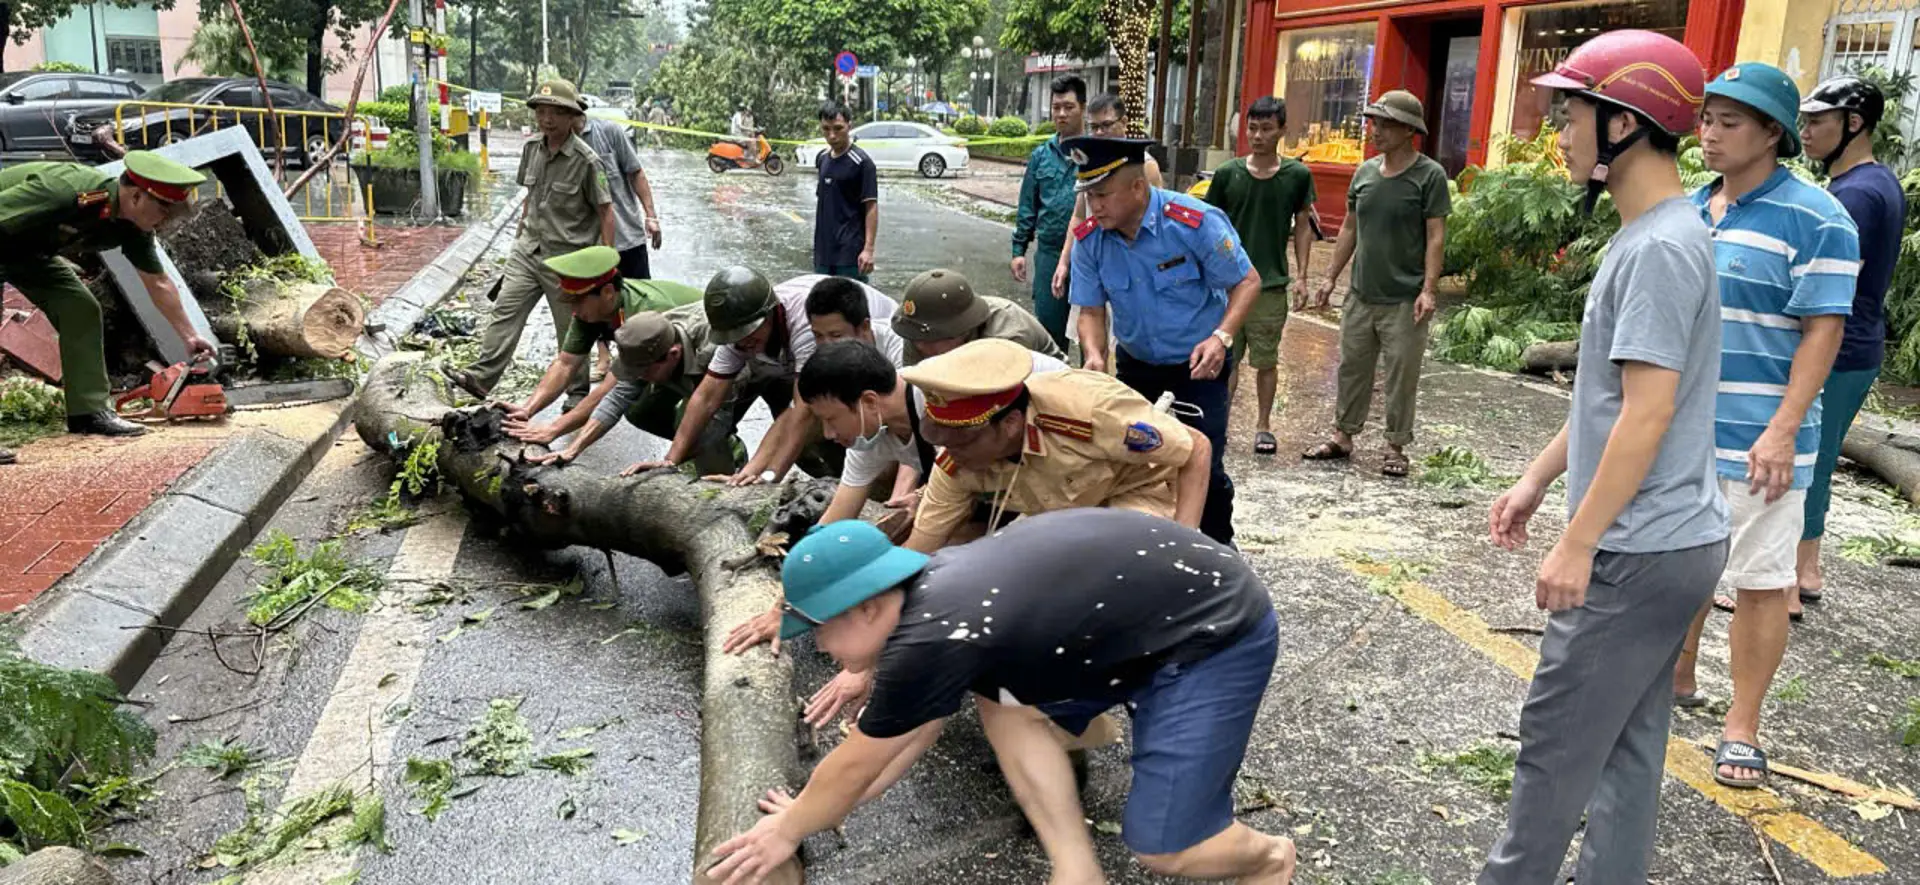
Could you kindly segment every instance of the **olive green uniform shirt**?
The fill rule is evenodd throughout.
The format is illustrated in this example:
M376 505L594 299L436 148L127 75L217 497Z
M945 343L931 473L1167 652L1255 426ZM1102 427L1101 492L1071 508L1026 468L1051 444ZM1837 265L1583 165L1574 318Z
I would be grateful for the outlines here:
M627 279L621 281L619 312L613 322L589 323L576 317L572 319L561 348L563 353L585 356L599 340L612 341L614 333L627 318L650 312L661 312L702 301L703 290L672 281Z
M1415 301L1425 281L1426 220L1447 217L1451 208L1448 177L1443 167L1426 155L1417 155L1408 168L1393 176L1382 175L1383 156L1377 156L1364 162L1355 173L1347 194L1348 223L1358 223L1355 255L1352 263L1351 292L1358 299L1379 305Z
M118 248L137 270L157 274L162 272L152 235L117 217L120 197L118 180L91 167L69 162L31 162L0 169L0 235L4 235L5 249L0 254L0 267L40 261L63 253L102 252Z
M1007 299L993 296L976 296L988 305L987 318L974 336L975 339L1002 339L1012 341L1030 350L1064 361L1067 355L1055 344L1051 336L1035 315L1018 304ZM924 359L914 341L906 340L905 365L916 365Z
M531 140L524 146L517 181L528 188L526 215L520 227L518 248L533 248L536 255L557 256L601 243L601 207L612 203L612 195L596 154L577 134L572 134L559 151L548 151L544 137Z

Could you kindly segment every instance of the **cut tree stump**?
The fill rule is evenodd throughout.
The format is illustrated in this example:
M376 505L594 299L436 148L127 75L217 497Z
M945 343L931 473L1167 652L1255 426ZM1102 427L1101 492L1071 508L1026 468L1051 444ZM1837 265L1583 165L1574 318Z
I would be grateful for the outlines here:
M414 447L438 441L437 463L442 481L457 488L473 511L537 542L555 547L573 545L625 552L691 575L699 595L704 636L699 809L691 881L703 884L713 846L752 827L761 817L756 804L768 788L789 786L801 777L796 744L798 714L790 658L772 656L764 646L737 657L720 651L731 628L771 607L780 593L777 565L781 542L802 535L825 512L836 482L830 479L778 485L731 488L668 470L627 478L597 474L578 466L563 468L525 464L522 455L546 451L507 439L502 430L503 412L489 407L454 409L443 398L444 387L420 352L402 352L381 359L369 373L353 416L359 435L371 448L398 458ZM765 880L784 885L802 882L801 865L794 859Z
M36 851L25 858L0 870L0 885L114 885L115 879L104 863L81 850L69 847L49 847Z
M1577 339L1572 341L1539 342L1529 346L1522 353L1522 370L1531 374L1545 375L1574 370L1577 365L1579 343Z
M360 299L346 290L329 284L301 283L286 285L265 283L248 286L245 299L226 314L214 319L215 331L226 340L249 339L258 353L275 357L340 359L348 355L365 328L365 309Z
M1841 454L1893 485L1910 502L1920 505L1920 437L1897 433L1865 421L1857 421L1843 441Z

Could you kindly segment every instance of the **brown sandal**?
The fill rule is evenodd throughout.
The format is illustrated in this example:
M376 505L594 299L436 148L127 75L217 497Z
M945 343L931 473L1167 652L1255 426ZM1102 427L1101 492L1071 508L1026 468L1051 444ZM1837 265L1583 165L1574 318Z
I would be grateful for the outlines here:
M1325 441L1302 453L1301 458L1305 460L1343 460L1349 458L1352 452L1351 448L1341 446L1332 441Z
M1410 461L1404 452L1389 450L1384 455L1381 470L1382 474L1389 477L1404 477L1408 475L1410 467Z

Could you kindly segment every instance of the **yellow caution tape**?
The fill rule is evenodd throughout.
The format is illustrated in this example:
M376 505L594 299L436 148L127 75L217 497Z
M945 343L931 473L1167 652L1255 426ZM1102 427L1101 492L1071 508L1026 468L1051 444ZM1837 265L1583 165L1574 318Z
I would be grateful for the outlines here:
M724 141L736 141L740 138L729 134L645 122L636 120L596 117L633 128L673 134L679 134ZM995 137L973 138L962 136L951 136L960 140L960 147L1012 144L1035 146L1053 137L1052 135L1030 135L1016 138ZM821 144L820 140L797 140L767 138L769 144L798 146ZM447 81L431 80L431 84L447 86L451 89L466 92L476 91ZM502 101L524 106L524 100L502 94ZM888 141L883 139L875 142Z

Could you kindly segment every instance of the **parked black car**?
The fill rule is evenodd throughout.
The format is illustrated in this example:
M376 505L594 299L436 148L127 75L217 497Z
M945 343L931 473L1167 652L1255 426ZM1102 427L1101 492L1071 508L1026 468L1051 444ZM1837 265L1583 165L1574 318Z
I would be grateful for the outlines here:
M143 93L134 101L168 105L199 105L195 108L128 106L122 114L117 140L130 149L159 147L219 129L240 126L248 130L264 155L284 149L291 159L309 163L342 137L343 121L337 116L324 118L299 114L281 114L278 139L273 134L264 114L257 111L267 107L258 82L251 78L189 78L168 82ZM88 151L98 159L106 154L95 142L96 132L104 128L111 133L116 123L111 108L103 112L83 114L75 118L68 134L76 151ZM276 112L304 111L339 114L341 110L295 87L270 80L266 83Z
M16 72L0 74L0 154L11 158L68 157L67 140L75 115L104 111L109 113L115 103L134 98L142 89L132 80L93 74Z

